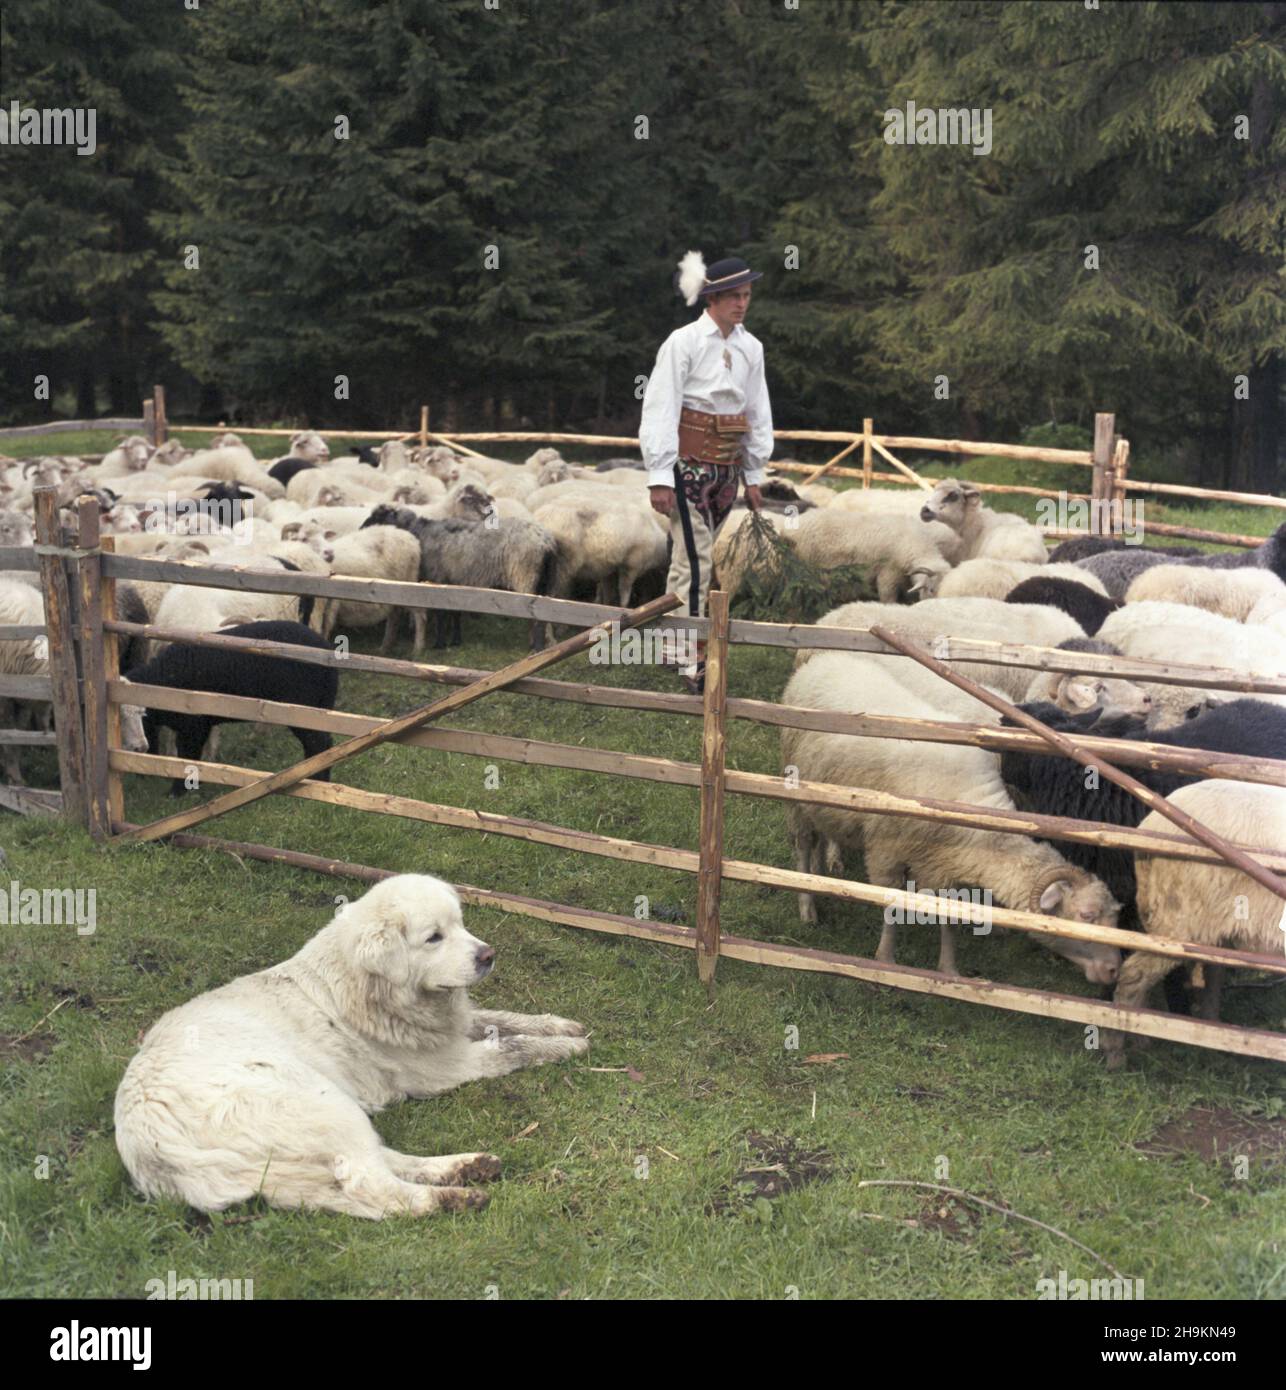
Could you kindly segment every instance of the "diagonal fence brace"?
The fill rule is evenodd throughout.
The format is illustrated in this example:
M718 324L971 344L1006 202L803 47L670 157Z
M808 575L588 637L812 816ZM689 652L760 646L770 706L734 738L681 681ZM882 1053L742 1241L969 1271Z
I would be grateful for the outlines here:
M108 843L121 846L156 840L238 808L271 793L284 790L370 748L386 743L528 676L583 651L608 633L611 623L600 623L543 651L534 652L442 698L286 768L272 776L224 794L205 804L114 835ZM622 629L641 626L680 606L682 599L669 593L636 609L624 610L616 621Z

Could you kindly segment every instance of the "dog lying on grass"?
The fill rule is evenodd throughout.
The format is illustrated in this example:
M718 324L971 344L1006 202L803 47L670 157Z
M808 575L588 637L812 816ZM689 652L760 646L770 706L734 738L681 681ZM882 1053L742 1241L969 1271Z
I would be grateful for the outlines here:
M121 1081L115 1104L116 1145L135 1185L148 1197L171 1195L211 1212L260 1194L274 1206L320 1208L373 1219L396 1214L420 1215L486 1206L487 1195L470 1185L498 1177L501 1160L485 1152L420 1158L386 1148L367 1116L396 1101L438 1095L465 1082L582 1054L589 1048L582 1024L557 1017L475 1009L465 990L491 972L495 950L465 931L458 896L448 884L427 875L401 875L382 882L344 909L291 959L208 992L166 1014L152 1027Z

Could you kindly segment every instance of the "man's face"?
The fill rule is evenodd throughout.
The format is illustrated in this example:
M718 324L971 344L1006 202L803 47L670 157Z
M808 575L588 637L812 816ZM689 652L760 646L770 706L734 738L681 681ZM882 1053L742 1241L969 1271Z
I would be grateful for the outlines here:
M711 316L725 333L744 320L752 296L751 285L746 285L735 289L726 291L709 297L708 306Z

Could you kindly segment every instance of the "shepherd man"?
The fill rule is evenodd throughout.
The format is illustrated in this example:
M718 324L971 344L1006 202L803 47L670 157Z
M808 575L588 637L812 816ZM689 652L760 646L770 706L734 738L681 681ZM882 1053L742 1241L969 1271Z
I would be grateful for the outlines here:
M751 284L762 276L737 257L716 261L707 269L701 252L689 251L679 264L676 286L690 307L702 299L704 309L696 319L671 333L660 349L644 395L640 428L640 442L653 509L669 520L673 549L666 590L682 598L688 616L705 616L714 539L735 504L743 477L747 505L754 511L761 507L760 485L774 445L770 400L765 380L763 346L742 324L752 298ZM696 643L695 660L678 668L685 685L694 694L704 693L705 641Z

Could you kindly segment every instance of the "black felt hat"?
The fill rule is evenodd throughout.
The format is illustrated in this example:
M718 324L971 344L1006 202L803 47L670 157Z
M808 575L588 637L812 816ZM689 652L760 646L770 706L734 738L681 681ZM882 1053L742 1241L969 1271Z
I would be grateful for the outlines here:
M762 278L763 273L751 270L747 262L739 257L729 257L715 262L707 268L705 285L700 292L703 297L734 289Z

